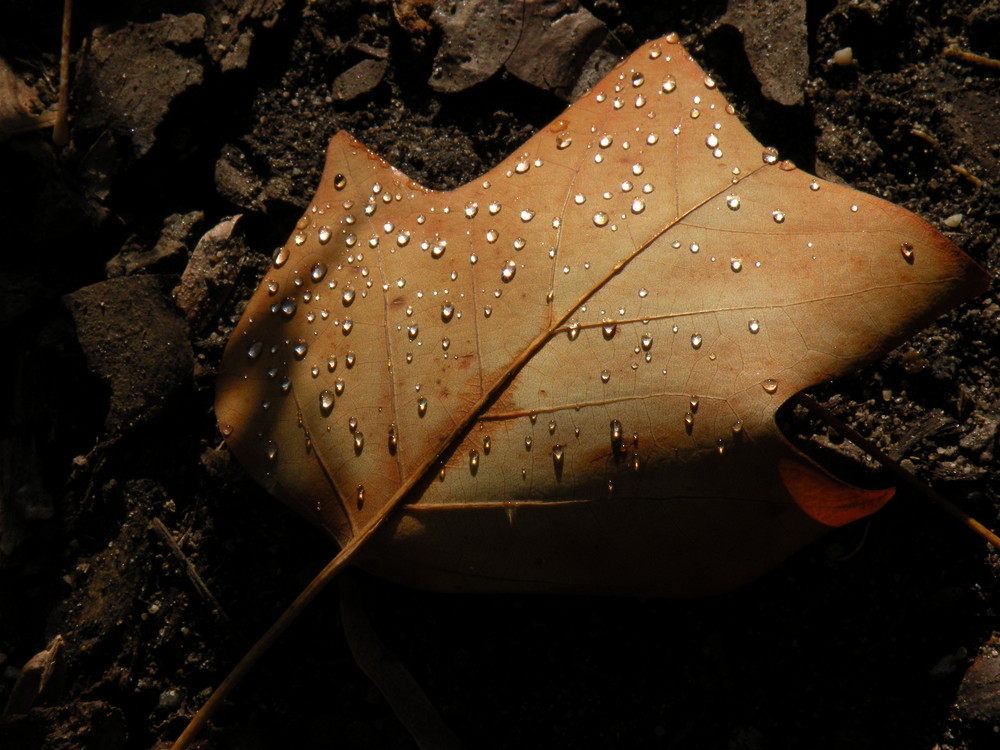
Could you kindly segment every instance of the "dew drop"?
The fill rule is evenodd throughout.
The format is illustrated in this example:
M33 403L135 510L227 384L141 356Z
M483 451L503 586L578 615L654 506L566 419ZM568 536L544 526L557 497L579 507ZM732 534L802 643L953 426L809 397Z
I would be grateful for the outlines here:
M491 450L491 438L488 436L484 436L483 441L483 449L485 454L489 454Z
M483 311L484 313L484 317L486 318L490 318L492 314L493 310L491 306L487 305L488 306L485 306Z
M515 165L514 172L518 174L523 174L527 172L530 168L530 163L526 160L524 160L519 162Z
M631 166L632 174L638 176L644 173L644 168L642 164L636 163Z
M703 342L703 338L701 334L697 333L691 336L691 344L694 349L699 349Z
M557 470L562 467L564 459L564 446L557 444L552 447L552 456L554 465Z
M499 237L499 233L495 229L491 229L487 231L485 236L488 243L492 244L496 242Z
M450 348L450 339L446 337L442 339L441 344L443 350L446 351Z
M350 287L344 289L342 296L342 301L345 306L350 306L356 298L356 293L354 289Z
M330 356L327 362L327 366L328 372L335 372L337 365L337 358L334 356Z
M342 330L344 335L348 335L352 331L353 327L353 320L348 318L343 320L342 326Z
M530 451L533 443L532 437L528 436L524 439L525 450Z
M647 289L643 287L638 290L638 296L641 298L646 298L648 295L648 291Z
M602 332L605 339L608 340L612 339L615 335L617 331L617 325L614 323L607 323L602 326Z
M345 244L349 249L355 246L357 242L357 238L356 234L352 233L348 233L345 237Z
M578 337L580 333L581 327L578 322L572 322L569 326L567 332L568 337L570 341L575 341Z
M412 341L412 340L416 339L419 334L419 326L416 324L412 324L407 327L407 331L408 339Z
M762 162L769 165L774 164L778 161L778 153L776 149L771 147L765 149L762 153Z
M610 381L611 375L610 371L606 369L601 371L600 376L602 383L606 384Z
M418 416L422 417L426 415L427 407L428 403L426 397L420 397L417 402L417 406Z
M279 309L284 316L291 318L295 313L297 308L297 304L296 300L290 297L286 297L282 302Z
M410 233L407 231L402 231L397 235L396 240L396 244L400 247L405 247L409 243L410 239Z
M363 485L358 485L356 489L356 504L359 509L363 507L365 499L365 489Z
M306 355L308 351L308 346L305 342L300 340L301 341L297 342L293 348L293 353L294 357L298 360L302 360Z
M339 396L343 395L346 386L345 381L341 378L335 379L334 387L335 395Z
M900 247L901 253L903 258L909 263L913 263L914 253L914 248L912 244L907 242L903 242Z
M466 204L464 211L466 217L470 219L474 218L478 212L478 203L474 202L470 202Z
M335 402L334 394L330 390L326 389L319 394L320 408L322 416L329 416L333 409Z
M785 213L779 210L774 210L776 211L772 211L772 217L775 223L779 224L784 222L785 218Z
M310 272L310 278L315 282L321 282L328 270L326 265L322 263L316 263L312 268Z
M593 219L594 224L599 227L603 227L607 225L609 221L609 216L606 212L600 211L594 214Z
M646 334L641 337L640 344L643 351L649 351L653 343L653 339L651 335Z
M430 249L431 254L433 258L437 259L443 256L445 252L446 248L446 242L440 242L434 244Z
M741 434L743 430L744 424L742 420L738 420L732 424L731 429L734 435Z
M734 195L730 195L726 197L726 202L727 206L730 210L737 211L740 207L740 198Z
M809 186L810 190L814 191L818 191L820 189L820 185L818 182L814 181L812 182L811 182Z
M493 201L489 204L488 209L490 215L495 215L499 213L502 207L501 203Z
M477 449L473 449L469 451L469 463L472 474L475 474L477 470L479 465L480 455Z
M742 269L742 263L741 259L733 258L730 263L731 271L739 273Z
M516 264L512 261L507 261L502 270L501 275L501 280L505 283L512 281L516 273Z
M662 91L665 93L671 93L675 91L677 86L676 79L671 75L667 75L662 84Z
M276 460L278 452L278 445L272 440L267 440L264 444L264 453L266 458L270 461Z
M717 136L712 132L706 139L706 146L711 149L717 148L719 144L719 140Z
M631 210L633 214L639 214L643 212L645 208L645 203L641 198L636 198L631 205Z
M441 317L443 322L447 322L451 321L454 315L455 311L454 305L450 302L447 301L443 303L441 310Z
M247 355L251 360L255 360L260 357L263 351L264 347L263 342L257 341L249 346L247 350Z
M348 369L353 368L356 362L356 356L354 352L349 351L345 357L345 364Z
M274 295L279 291L280 287L279 283L272 279L267 281L267 290L270 295Z
M345 188L347 183L347 180L344 174L338 173L334 176L333 184L336 190L341 190Z
M768 394L772 394L776 392L778 388L778 382L774 379L770 378L765 380L761 384L763 388Z
M558 134L556 137L556 146L558 150L563 150L569 147L572 143L572 138L563 134Z
M684 420L685 426L689 428L693 426L694 422L694 415L689 411L684 414Z
M760 328L760 322L756 319L750 319L748 322L748 329L750 333L755 334L759 332Z
M532 220L535 215L534 211L529 209L525 209L520 212L520 219L524 222L528 222Z
M582 194L579 193L574 196L574 201L577 205L581 205L586 202L586 197Z

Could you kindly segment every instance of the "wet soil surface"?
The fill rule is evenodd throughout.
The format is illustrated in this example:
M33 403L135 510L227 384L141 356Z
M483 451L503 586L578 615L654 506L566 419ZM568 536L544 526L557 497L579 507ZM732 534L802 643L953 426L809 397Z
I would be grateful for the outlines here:
M0 145L0 223L4 228L0 336L3 343L0 437L0 706L14 696L0 728L4 748L147 748L173 738L234 662L335 551L334 545L252 484L221 444L212 411L214 373L228 335L275 248L284 243L318 181L326 140L344 128L401 170L432 187L451 188L480 175L561 111L573 85L537 72L557 68L584 76L646 40L673 30L719 82L754 135L806 169L884 197L924 216L992 272L999 267L1000 70L945 51L952 47L1000 59L1000 5L963 0L789 3L789 17L761 17L749 3L587 2L571 45L544 36L519 60L502 56L510 29L487 16L467 38L430 18L431 2L371 0L141 0L76 5L71 144L57 149L46 131L8 135ZM1000 717L998 555L923 499L904 491L871 520L835 531L759 582L730 595L695 601L426 594L360 575L361 595L378 633L418 680L453 730L471 748L995 748ZM921 478L988 525L998 526L998 306L988 293L942 319L875 366L817 391L836 412L912 466ZM411 748L414 743L350 658L332 591L325 593L240 689L202 737L205 748ZM40 107L55 102L60 14L52 5L16 0L6 5L0 56ZM60 636L40 690L14 689L20 667ZM791 414L792 427L817 446L852 455L837 438ZM843 469L856 481L889 483L856 458ZM830 62L846 46L853 49L853 65Z

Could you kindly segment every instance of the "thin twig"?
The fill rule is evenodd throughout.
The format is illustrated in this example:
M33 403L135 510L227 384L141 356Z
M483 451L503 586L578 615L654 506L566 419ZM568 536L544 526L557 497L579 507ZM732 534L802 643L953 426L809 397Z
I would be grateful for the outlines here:
M943 56L964 62L981 65L994 68L1000 68L1000 61L986 56L974 53L961 49L956 44L952 44L943 49Z
M225 611L198 573L195 567L177 543L170 532L159 518L154 518L150 524L150 526L167 546L181 564L188 578L201 596L210 604L212 611L230 626L233 625Z
M68 114L69 107L71 40L70 29L71 31L72 0L64 0L64 7L61 42L58 105L56 119L52 136L54 143L59 146L65 146L69 140Z
M1000 538L992 531L970 516L933 489L904 469L871 441L843 422L832 413L809 396L799 393L790 398L793 402L804 407L814 416L848 439L875 459L898 480L915 492L929 499L943 508L961 523L1000 551Z

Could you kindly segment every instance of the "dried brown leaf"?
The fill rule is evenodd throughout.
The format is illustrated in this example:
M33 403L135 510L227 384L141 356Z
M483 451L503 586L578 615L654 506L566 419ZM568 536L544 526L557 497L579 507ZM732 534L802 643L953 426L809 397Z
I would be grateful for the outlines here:
M670 36L640 48L585 97L483 178L448 193L428 190L385 163L344 132L332 138L318 194L246 308L220 369L217 411L222 432L249 472L273 493L346 545L389 505L403 503L362 552L367 567L412 584L447 589L540 590L702 594L735 586L765 571L825 530L877 510L892 492L857 490L830 475L788 445L775 424L774 412L793 393L867 363L987 284L982 269L918 217L877 198L815 178L780 160L746 131L714 85Z

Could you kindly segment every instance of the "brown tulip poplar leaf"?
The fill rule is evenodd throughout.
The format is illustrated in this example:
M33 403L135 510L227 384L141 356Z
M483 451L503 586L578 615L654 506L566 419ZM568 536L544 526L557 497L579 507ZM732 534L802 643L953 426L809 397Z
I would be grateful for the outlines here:
M985 289L987 276L976 264L923 220L882 200L805 174L760 145L744 128L714 84L671 36L644 45L595 88L483 178L449 192L428 191L342 132L332 137L318 193L246 308L220 366L217 412L221 430L244 467L265 487L345 546L398 503L355 560L367 568L403 582L436 589L624 592L694 595L724 590L756 577L829 528L869 514L888 500L893 490L860 490L835 478L789 445L776 427L774 413L791 394L870 362L953 306Z

